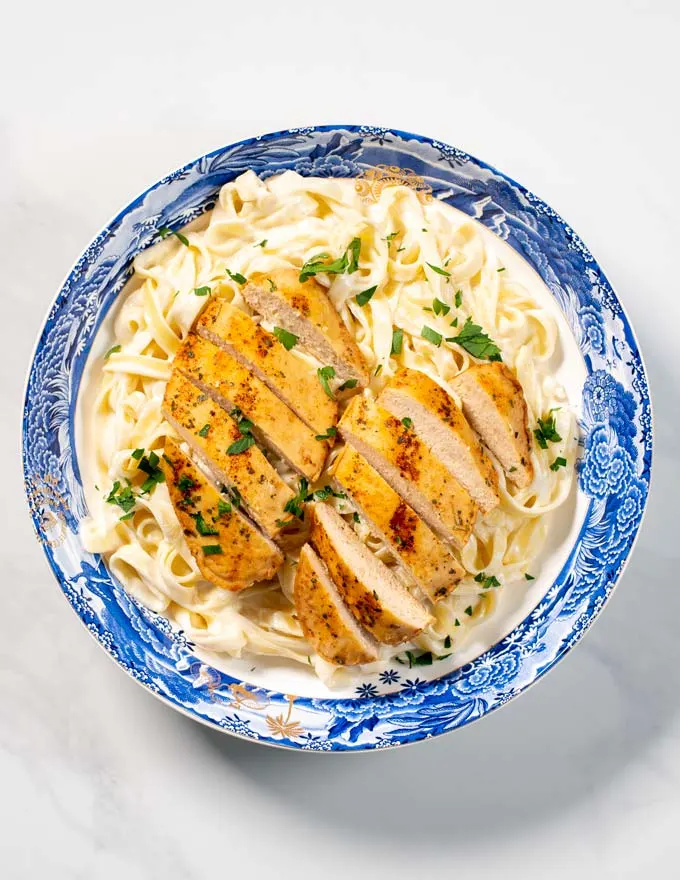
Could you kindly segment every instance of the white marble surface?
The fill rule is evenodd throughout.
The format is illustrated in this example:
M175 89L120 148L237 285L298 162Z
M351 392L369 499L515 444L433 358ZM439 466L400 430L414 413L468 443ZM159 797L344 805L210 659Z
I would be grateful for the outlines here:
M678 183L677 45L680 21L678 2L354 3L130 3L34 3L3 6L2 97L0 104L0 247L3 347L0 369L5 430L0 434L3 468L1 553L3 612L0 616L0 876L9 880L79 878L91 880L235 876L285 878L412 877L599 878L674 878L680 876L680 618L678 517L680 430ZM252 133L323 121L385 124L422 132L463 147L520 180L566 216L601 261L637 327L654 391L656 422L655 482L647 519L634 558L601 621L572 655L532 691L477 725L439 740L396 752L353 757L295 755L246 744L204 729L154 700L117 669L87 635L59 593L29 526L21 485L18 430L24 372L42 315L72 261L106 219L146 185L193 156Z

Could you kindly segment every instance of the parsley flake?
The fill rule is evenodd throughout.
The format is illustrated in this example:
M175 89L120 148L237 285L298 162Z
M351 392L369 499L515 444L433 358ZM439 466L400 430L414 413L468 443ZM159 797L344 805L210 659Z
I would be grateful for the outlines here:
M534 431L534 435L540 448L544 449L548 449L548 442L559 442L563 439L557 432L556 428L555 417L551 411L545 419L538 418L538 426Z
M469 316L463 327L457 336L453 337L447 338L446 342L453 342L459 345L473 356L480 359L487 359L491 361L500 361L502 360L499 348L482 329L480 325L475 324Z
M203 286L192 289L195 295L200 297L208 295L211 293L211 288L208 286Z
M391 355L397 355L401 354L403 345L403 329L394 329L392 334Z
M337 429L335 426L331 426L327 428L325 433L321 434L315 435L315 439L318 441L328 440L337 436Z
M317 375L324 391L330 399L334 399L334 396L329 384L329 380L335 377L335 369L331 366L325 366L317 369Z
M210 425L211 424L207 423L197 432L199 436L205 438L207 437L210 430Z
M558 471L560 467L567 467L567 462L566 458L562 457L557 457L553 463L550 466L551 471Z
M286 350L290 351L297 343L299 341L299 337L292 333L280 327L273 327L273 335L279 340Z
M210 536L219 535L218 531L211 528L206 524L202 514L203 513L190 514L195 521L197 533L202 536Z
M438 347L441 345L443 338L442 334L425 325L421 331L421 337L427 340L433 344Z
M445 277L450 278L451 273L440 267L433 265L426 261L426 265L436 273Z
M167 227L163 226L158 231L161 238L164 239L170 235L174 236L184 245L188 247L189 243L187 237L182 234Z
M247 283L247 278L240 273L232 273L227 267L226 273L232 281L237 283L242 286Z
M375 293L377 289L377 285L375 285L357 294L356 299L357 304L362 307L366 305L371 299Z
M437 298L435 298L433 302L433 310L435 315L447 315L449 312L451 307L442 301Z
M525 578L527 581L531 581L535 579L535 576L532 575L528 573L525 573Z
M227 455L235 455L240 454L246 451L255 444L255 440L253 436L248 433L232 443L227 449Z
M267 239L263 239L262 241L254 245L255 247L259 247L263 248L265 247L267 243Z
M113 354L121 351L121 345L115 345L109 349L104 356L105 361L106 360Z
M358 270L358 261L360 256L361 242L359 238L354 237L341 257L329 263L330 255L324 252L317 255L304 263L300 272L299 279L301 283L318 274L351 274Z
M220 544L215 544L213 545L203 545L201 549L206 556L215 555L223 555L223 550Z
M338 391L341 392L345 390L352 389L356 387L359 381L356 378L352 378L347 380L339 386Z
M455 300L454 300L456 308L460 308L460 307L462 303L463 293L462 295L462 290L458 289L455 294Z
M412 426L412 419L409 417L405 417L401 419L402 426L403 425L406 429L410 429Z

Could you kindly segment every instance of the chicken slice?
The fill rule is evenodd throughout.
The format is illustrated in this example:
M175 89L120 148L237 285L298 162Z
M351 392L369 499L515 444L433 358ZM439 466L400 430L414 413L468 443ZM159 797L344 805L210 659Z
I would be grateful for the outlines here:
M373 662L379 657L375 642L357 623L343 601L324 564L309 544L305 544L301 550L294 580L294 601L298 618L307 639L322 658L336 665L349 666Z
M499 505L498 477L494 466L483 450L478 439L462 412L449 394L425 373L401 367L382 392L378 400L380 405L401 420L410 420L415 431L454 476L467 490L485 515Z
M247 314L224 300L215 297L200 316L195 329L202 336L226 351L248 369L290 407L297 416L317 434L323 434L337 423L337 403L325 393L314 369L287 349L275 336L267 332Z
M372 531L377 534L389 545L396 556L428 598L435 602L447 596L466 572L447 547L367 461L348 443L334 465L334 480L344 490Z
M352 399L339 424L339 430L344 439L356 449L425 521L439 536L461 548L469 539L479 509L468 492L449 472L413 429L388 413L367 396L357 396Z
M262 315L270 322L296 335L300 340L301 347L308 350L324 364L334 368L336 377L340 382L355 379L362 387L369 383L367 366L360 351L323 288L313 279L303 283L299 281L300 269L278 269L266 274L254 274L242 290L243 296L254 311Z
M163 414L182 439L191 447L194 454L215 476L218 481L237 492L246 511L271 538L279 539L281 535L280 522L289 518L284 511L285 506L295 495L255 444L239 454L229 455L226 449L243 438L237 423L211 398L177 371L173 371L164 396Z
M433 620L423 605L415 599L393 574L365 545L350 527L332 507L323 503L316 503L312 506L311 527L311 542L322 559L345 602L358 622L381 643L395 645L411 639Z
M188 336L177 354L173 366L229 412L235 409L254 424L253 433L259 441L286 460L293 468L311 481L317 479L323 467L328 449L328 442L315 440L315 435L268 387L228 353L192 332Z
M532 482L534 473L530 457L531 451L527 406L522 387L510 369L504 363L495 362L487 364L478 364L470 367L453 380L452 387L461 399L466 418L492 453L496 456L508 479L519 488L524 488Z
M233 505L181 450L174 440L167 439L162 464L171 500L190 550L204 578L222 588L231 591L239 591L258 581L265 581L273 577L282 564L284 558L279 548Z

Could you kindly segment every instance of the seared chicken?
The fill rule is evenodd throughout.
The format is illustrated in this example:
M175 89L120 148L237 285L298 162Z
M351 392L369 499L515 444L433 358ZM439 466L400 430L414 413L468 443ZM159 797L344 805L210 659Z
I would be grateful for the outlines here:
M428 598L436 602L449 594L464 575L465 571L446 546L367 461L348 443L334 465L334 479L345 492L358 510L359 516L365 520L371 530L387 542L396 556Z
M428 612L362 542L351 528L333 508L323 503L317 503L312 506L311 542L322 559L345 602L359 623L379 641L386 644L395 645L411 639L433 620Z
M255 437L283 458L296 470L311 481L316 480L322 470L328 449L328 442L315 440L315 434L265 385L245 367L223 350L192 332L186 339L175 358L173 366L229 412L237 409L239 415L253 423L252 432Z
M256 582L271 579L283 562L283 555L275 544L258 530L208 479L181 450L174 440L167 439L162 464L171 500L189 547L203 576L216 585L230 591L240 591Z
M439 536L454 543L457 547L463 547L469 538L478 512L478 507L470 495L408 424L404 424L364 395L352 399L339 424L339 430L344 439L355 447L381 475L427 523Z
M496 456L508 479L519 488L524 488L532 482L534 473L530 457L530 441L527 405L521 385L508 367L504 363L494 362L487 364L479 364L472 366L453 380L452 387L461 399L464 412L469 422L492 453Z
M409 419L415 431L460 483L465 487L484 513L488 513L498 505L499 501L497 473L465 417L449 394L425 373L402 367L389 382L378 399L380 405L402 421Z
M267 332L241 310L223 300L215 298L200 316L195 329L199 334L226 351L254 374L291 408L295 414L317 434L324 434L329 427L334 427L337 420L337 404L325 392L314 370L309 365L286 349L275 336ZM295 341L290 337L285 337L290 343Z
M319 655L329 662L338 665L348 666L373 662L378 656L375 642L357 623L345 605L325 566L308 543L301 550L294 581L294 601L298 618L306 637Z
M362 355L323 288L312 279L300 284L299 277L300 269L277 269L265 275L261 274L253 275L241 292L252 309L274 324L294 334L299 338L301 347L308 350L324 364L334 368L336 377L339 382L355 379L362 386L367 386L369 379L367 368Z
M295 495L271 465L257 445L253 445L239 454L229 455L226 449L243 438L235 420L211 398L176 370L167 385L163 404L164 416L180 436L220 482L237 491L241 498L245 509L267 534L276 539L280 537L282 521L288 518L284 511L285 506Z

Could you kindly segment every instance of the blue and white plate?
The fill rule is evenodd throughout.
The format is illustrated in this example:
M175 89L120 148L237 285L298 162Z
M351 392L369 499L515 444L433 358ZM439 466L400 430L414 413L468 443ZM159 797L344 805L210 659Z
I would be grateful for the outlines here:
M454 147L417 135L389 129L347 125L294 129L245 140L206 155L159 181L118 214L84 251L57 295L41 331L28 378L23 423L23 449L26 489L35 529L60 586L76 614L111 657L146 688L195 719L253 741L305 750L361 751L409 743L448 732L477 719L521 693L557 663L583 635L604 606L631 552L647 502L652 454L652 427L649 391L637 341L618 298L584 243L550 207L508 177ZM209 658L165 619L137 604L112 578L101 558L84 551L78 531L86 509L76 450L76 408L84 369L94 338L130 274L132 258L155 239L158 227L183 225L212 207L219 188L249 168L264 178L291 168L303 175L355 178L368 199L387 185L404 182L427 197L440 198L474 218L505 242L539 277L570 330L577 361L575 395L582 440L578 487L562 539L542 568L542 576L506 620L511 622L462 666L453 660L415 669L397 665L336 695L324 691L310 673L290 673L279 666Z

